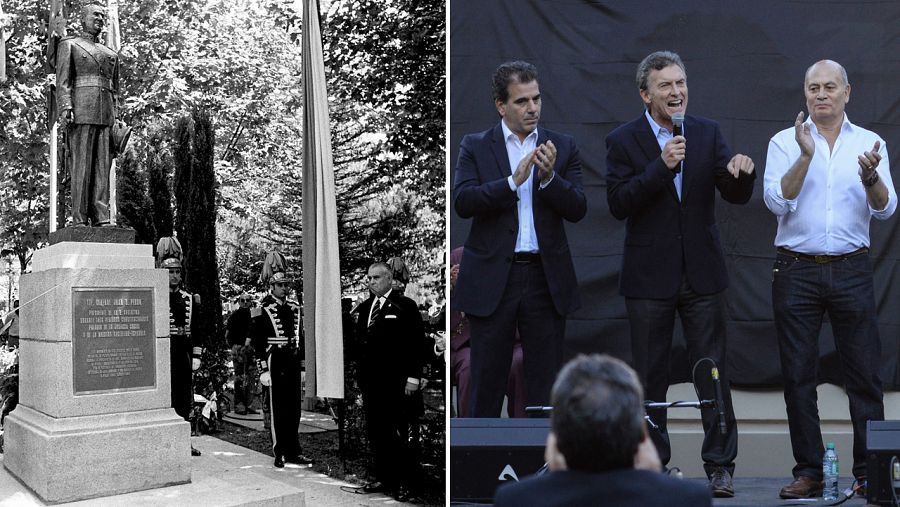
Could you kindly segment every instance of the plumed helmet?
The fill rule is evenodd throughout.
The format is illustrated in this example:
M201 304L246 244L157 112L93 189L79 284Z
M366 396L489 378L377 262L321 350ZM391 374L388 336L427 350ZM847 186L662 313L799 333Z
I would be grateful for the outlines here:
M268 253L263 263L261 275L260 279L263 284L271 284L279 282L287 283L291 283L295 281L288 269L287 261L281 252L273 251Z
M399 257L391 257L386 263L391 270L393 279L398 281L403 284L407 284L410 279L410 272L405 262Z
M174 237L161 237L156 246L157 266L160 268L182 268L182 248L179 241Z
M182 268L181 260L175 257L167 257L160 262L160 268Z

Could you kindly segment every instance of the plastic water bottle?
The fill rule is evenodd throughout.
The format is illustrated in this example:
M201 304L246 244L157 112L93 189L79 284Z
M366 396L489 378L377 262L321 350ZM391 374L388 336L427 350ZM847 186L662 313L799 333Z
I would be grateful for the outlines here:
M839 496L838 482L839 470L839 461L838 456L835 450L835 444L829 441L826 445L826 451L823 457L823 473L824 479L823 500L836 500Z

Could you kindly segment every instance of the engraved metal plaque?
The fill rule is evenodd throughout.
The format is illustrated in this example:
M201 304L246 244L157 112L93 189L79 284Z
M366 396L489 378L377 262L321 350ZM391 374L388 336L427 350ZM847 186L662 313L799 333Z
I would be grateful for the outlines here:
M152 288L73 288L73 329L72 338L74 387L75 395L149 389L156 388L156 371L154 317L154 292Z

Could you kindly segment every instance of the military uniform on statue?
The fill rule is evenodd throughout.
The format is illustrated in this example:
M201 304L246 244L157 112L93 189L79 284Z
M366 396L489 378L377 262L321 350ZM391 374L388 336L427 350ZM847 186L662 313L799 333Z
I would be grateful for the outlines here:
M168 269L169 273L169 309L172 407L178 415L189 421L193 404L193 389L192 382L193 372L200 368L203 349L200 338L192 332L193 316L200 303L200 295L188 293L181 287L182 279L181 246L176 238L161 238L157 246L158 267ZM191 446L191 456L200 456L200 451Z
M304 355L304 346L300 305L287 299L294 280L288 276L286 260L277 251L268 254L263 265L262 281L270 285L270 293L262 300L260 309L254 309L251 330L251 339L257 355L257 363L261 383L268 388L271 435L275 459L274 466L280 468L287 462L298 464L311 464L311 460L302 455L299 440L299 426L301 417L302 389L302 375Z
M56 59L57 100L61 125L66 135L68 151L67 165L71 176L72 214L74 226L96 225L108 225L110 221L109 199L110 193L109 182L110 170L117 148L113 133L116 123L119 82L119 59L115 52L97 41L107 16L101 5L86 5L82 12L82 31L78 36L64 38L58 43Z

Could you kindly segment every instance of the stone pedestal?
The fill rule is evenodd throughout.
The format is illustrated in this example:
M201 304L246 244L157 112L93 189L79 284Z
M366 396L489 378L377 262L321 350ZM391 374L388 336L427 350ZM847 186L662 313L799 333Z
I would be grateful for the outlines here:
M168 321L168 280L166 271L155 269L150 245L59 242L34 253L33 273L22 275L20 283L20 377L19 406L5 419L5 467L48 503L59 503L190 482L190 426L170 408L170 379Z

